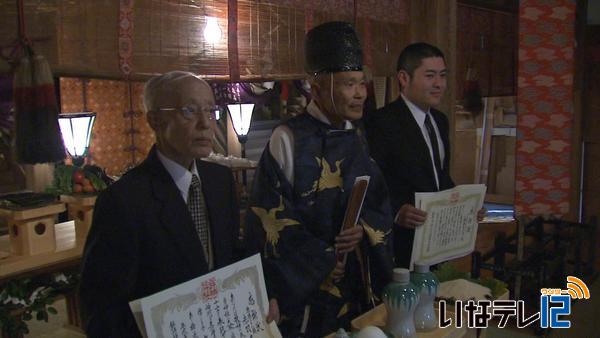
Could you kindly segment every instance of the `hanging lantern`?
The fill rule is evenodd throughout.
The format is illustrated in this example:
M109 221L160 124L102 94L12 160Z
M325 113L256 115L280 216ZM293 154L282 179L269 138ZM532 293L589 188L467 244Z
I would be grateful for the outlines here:
M83 164L88 151L94 122L95 120L96 113L92 112L84 112L82 113L59 114L59 124L65 147L73 160L73 164L79 166Z
M232 121L234 129L237 135L239 141L243 144L246 142L251 122L252 115L254 107L253 103L244 104L236 103L234 104L229 104L227 105Z

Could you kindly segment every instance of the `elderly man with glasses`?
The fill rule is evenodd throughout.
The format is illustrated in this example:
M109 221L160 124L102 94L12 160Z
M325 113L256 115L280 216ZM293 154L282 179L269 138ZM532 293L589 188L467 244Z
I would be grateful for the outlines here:
M175 71L150 79L144 87L144 102L148 122L156 137L156 142L145 161L125 174L121 179L100 194L96 203L92 226L84 250L80 295L86 333L91 337L136 337L140 335L128 305L129 301L155 293L234 262L234 247L239 231L239 210L234 191L235 187L231 172L228 168L198 159L210 155L213 140L215 100L210 86L203 80L188 72Z

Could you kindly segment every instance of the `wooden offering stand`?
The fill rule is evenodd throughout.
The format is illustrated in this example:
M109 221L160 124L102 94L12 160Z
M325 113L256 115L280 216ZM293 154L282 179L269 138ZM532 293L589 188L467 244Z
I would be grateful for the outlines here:
M67 203L70 217L75 220L75 227L76 237L78 241L85 242L88 233L92 222L93 211L97 196L96 194L74 194L70 195L60 195L60 201Z
M54 252L56 248L55 233L55 220L57 215L65 210L65 204L61 202L56 202L45 206L26 208L4 209L0 208L0 216L7 220L11 250L14 255L27 256L50 252Z

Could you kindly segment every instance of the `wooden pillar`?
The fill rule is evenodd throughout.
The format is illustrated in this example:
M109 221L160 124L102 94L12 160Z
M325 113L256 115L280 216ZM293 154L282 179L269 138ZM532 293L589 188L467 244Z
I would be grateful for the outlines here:
M583 109L585 81L584 78L586 73L585 64L585 56L586 36L585 31L587 19L587 1L576 1L575 26L575 37L576 43L574 55L573 94L573 132L571 138L572 146L570 168L571 177L570 178L572 186L569 197L571 206L568 213L565 217L566 220L584 222L589 221L585 219L580 211L582 206L581 191L582 156L582 142L584 139L582 133Z

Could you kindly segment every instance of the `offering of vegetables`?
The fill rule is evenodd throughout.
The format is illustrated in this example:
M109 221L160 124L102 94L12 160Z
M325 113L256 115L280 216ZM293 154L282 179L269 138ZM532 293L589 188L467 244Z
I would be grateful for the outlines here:
M94 166L86 166L82 168L69 165L57 165L54 172L54 180L53 185L47 188L46 191L57 195L63 194L82 193L94 193L102 190L106 188L108 179L104 180L105 175L101 168Z

